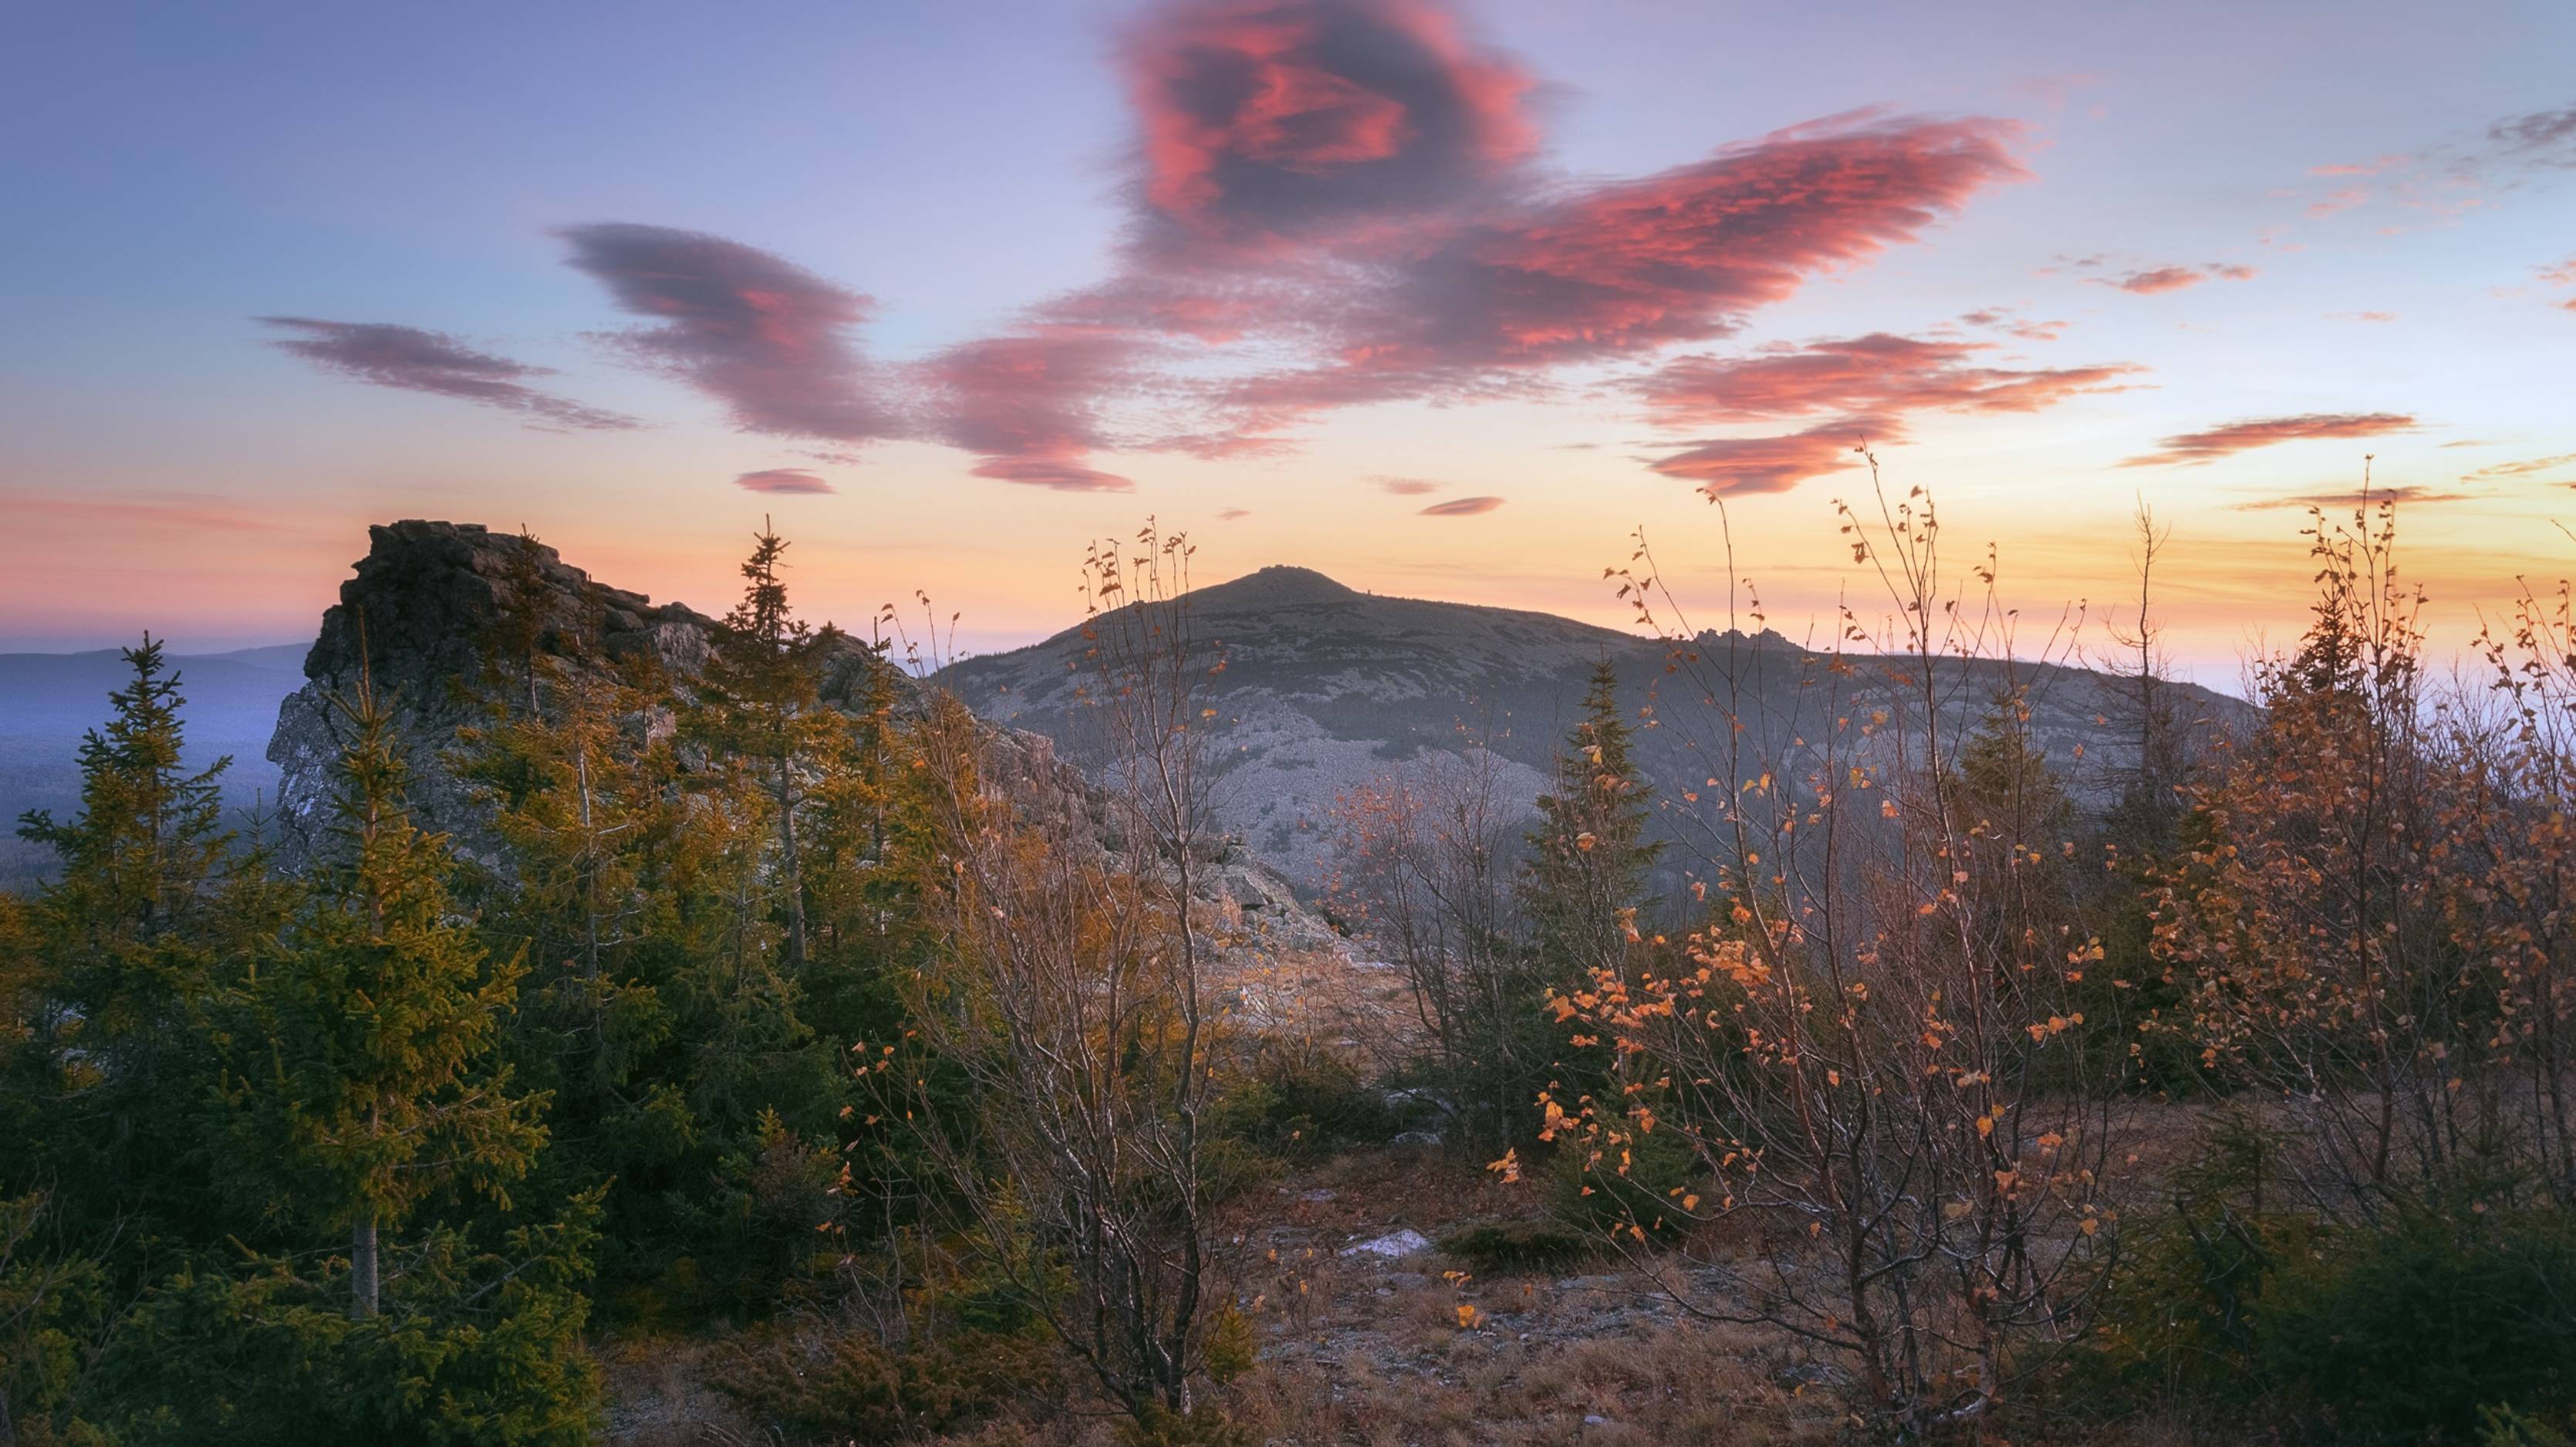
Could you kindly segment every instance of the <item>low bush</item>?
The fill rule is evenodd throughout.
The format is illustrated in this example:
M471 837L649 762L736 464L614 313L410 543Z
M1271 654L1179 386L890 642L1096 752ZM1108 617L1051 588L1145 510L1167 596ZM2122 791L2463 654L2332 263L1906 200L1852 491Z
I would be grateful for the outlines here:
M970 1429L1022 1404L1053 1396L1062 1384L1057 1361L1047 1342L1034 1335L960 1331L890 1349L865 1331L810 1323L766 1327L737 1338L720 1356L714 1383L762 1426L801 1441L896 1440Z
M1468 1227L1445 1238L1439 1244L1442 1251L1483 1276L1564 1272L1600 1255L1603 1243L1596 1237L1556 1220L1498 1222Z

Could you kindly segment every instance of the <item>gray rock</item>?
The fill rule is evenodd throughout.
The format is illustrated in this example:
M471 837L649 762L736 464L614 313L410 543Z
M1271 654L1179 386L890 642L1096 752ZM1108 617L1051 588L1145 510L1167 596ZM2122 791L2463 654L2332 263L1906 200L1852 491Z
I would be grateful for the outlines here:
M1409 1227L1343 1248L1338 1254L1343 1257L1375 1257L1393 1260L1423 1254L1433 1250L1432 1241Z

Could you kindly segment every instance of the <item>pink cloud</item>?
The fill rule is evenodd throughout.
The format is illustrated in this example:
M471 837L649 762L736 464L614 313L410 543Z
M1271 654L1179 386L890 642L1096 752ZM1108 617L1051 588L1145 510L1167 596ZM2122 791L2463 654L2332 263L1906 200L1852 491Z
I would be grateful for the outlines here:
M1786 299L1816 274L1856 265L1920 234L1979 190L2024 175L2004 146L2014 129L2002 122L1862 119L1820 123L1721 151L1706 161L1636 180L1584 188L1427 236L1420 248L1388 259L1359 255L1335 270L1341 300L1307 296L1297 320L1329 355L1321 364L1255 376L1227 394L1239 430L1256 435L1328 408L1410 398L1464 399L1525 393L1550 368L1642 353L1728 334L1753 310Z
M2164 438L2156 452L2127 459L2122 466L2200 465L2244 451L2300 440L2350 440L2412 430L2417 422L2411 415L2377 412L2365 413L2314 414L2247 420L2193 433Z
M2489 465L2465 475L2462 481L2516 480L2558 470L2576 468L2576 453L2566 453L2514 462Z
M1401 496L1414 496L1425 495L1437 490L1442 484L1427 479L1387 476L1379 476L1375 480L1384 491Z
M1149 10L1127 33L1121 59L1140 124L1141 198L1149 216L1203 240L1243 248L1406 216L1475 194L1516 168L1536 148L1536 131L1520 109L1532 82L1513 62L1480 48L1450 15L1421 0L1178 0Z
M2210 263L2205 266L2169 265L2132 272L2120 277L2094 278L2095 283L2134 294L2153 295L2181 290L2214 279L2240 281L2249 280L2259 273L2254 267L2229 263Z
M271 340L270 344L334 373L372 385L448 397L519 412L557 428L617 430L641 426L636 419L579 404L525 385L526 378L551 375L550 369L520 363L469 348L450 335L394 324L340 322L293 316L265 316L257 321L295 334Z
M1216 515L1219 521L1235 521L1252 515L1251 510L1236 507L1221 510Z
M1477 515L1493 511L1504 504L1504 498L1493 496L1471 496L1434 504L1421 509L1419 515L1435 517L1452 517Z
M1126 28L1118 54L1138 120L1127 228L1108 278L1031 310L1002 335L953 347L908 374L928 403L919 432L981 454L978 475L1073 489L1126 485L1087 462L1095 450L1150 448L1215 459L1278 450L1301 421L1337 409L1401 400L1451 401L1544 394L1554 370L1719 338L1819 275L1860 265L1921 235L1987 188L2024 178L2010 121L1845 114L1718 149L1702 161L1631 180L1583 181L1544 174L1526 103L1533 81L1431 0L1166 0ZM1156 412L1159 426L1112 426L1112 409L1138 404ZM1209 368L1210 347L1261 363L1251 371Z
M2327 510L2352 508L2382 503L2423 504L2476 499L2479 493L2412 484L2357 490L2341 490L2276 497L2237 504L2239 510L2266 510L2294 508Z
M1670 427L1840 414L1790 436L1701 440L1651 465L1659 472L1697 482L1712 495L1775 491L1850 465L1849 449L1861 439L1894 440L1906 435L1908 415L1924 411L2035 412L2078 395L2125 390L2125 378L2142 369L2123 363L2047 369L2015 369L1982 365L1991 343L1915 339L1882 333L1772 349L1736 358L1682 357L1636 384L1655 422Z
M748 432L856 443L904 435L906 429L881 391L881 379L860 354L853 334L871 315L872 301L768 253L719 237L646 225L600 223L567 227L558 233L573 246L572 265L605 285L621 308L656 324L618 334L612 340L625 354L724 403L737 427Z
M1844 418L1784 436L1706 440L1650 464L1655 472L1694 483L1710 497L1783 492L1812 478L1849 468L1857 463L1856 448L1865 441L1889 435L1880 419Z
M1128 479L1087 466L1088 453L1110 446L1098 413L1103 395L1129 385L1138 344L1131 338L1095 329L1058 326L967 342L934 356L919 368L921 382L935 399L940 439L983 457L972 472L978 476L1069 491L1124 491L1133 486Z
M800 469L770 469L739 474L734 480L735 485L749 491L767 494L797 495L802 494L829 494L836 491L826 480L808 471Z
M1733 358L1680 357L1637 385L1656 421L1667 427L1836 412L1882 415L1929 409L1995 412L2034 412L2076 395L2121 389L2122 378L2141 369L2124 363L2050 369L2010 369L1977 364L1993 344L1926 340L1880 333Z

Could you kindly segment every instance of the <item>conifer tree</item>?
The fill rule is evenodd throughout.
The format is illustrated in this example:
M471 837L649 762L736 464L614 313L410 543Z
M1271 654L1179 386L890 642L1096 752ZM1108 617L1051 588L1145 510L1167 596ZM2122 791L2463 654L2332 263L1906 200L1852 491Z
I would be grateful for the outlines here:
M1542 822L1527 837L1532 856L1524 886L1525 907L1537 951L1560 983L1583 979L1596 970L1620 968L1628 956L1633 912L1642 901L1659 845L1644 838L1650 811L1645 788L1632 760L1632 731L1618 704L1616 668L1606 659L1597 664L1588 683L1581 718L1569 734L1553 765L1553 789L1536 800Z
M183 766L182 681L167 669L162 643L149 637L123 654L132 679L109 696L114 716L80 745L81 810L67 821L36 811L22 817L20 836L55 850L60 871L33 902L21 927L29 941L16 991L21 1054L13 1077L32 1109L25 1150L0 1168L0 1186L59 1188L58 1205L70 1215L152 1209L178 1180L174 1166L199 1154L185 1107L207 1080L199 1010L236 945L247 947L260 933L256 906L276 893L260 883L257 857L236 857L222 819L220 780L229 758L192 773Z
M819 701L814 662L838 635L828 624L821 630L794 616L780 565L788 544L765 523L740 571L747 583L741 601L727 614L706 674L713 726L723 745L750 763L767 795L778 856L776 866L786 962L791 973L802 969L809 949L802 849L799 834L807 806L805 773L812 753L826 742L836 723Z
M444 837L421 832L407 814L405 757L392 711L363 679L355 697L337 701L350 729L335 815L339 854L326 866L311 906L296 923L285 958L246 987L252 1019L236 1038L248 1046L226 1085L236 1148L248 1163L272 1163L288 1177L282 1196L349 1232L351 1315L372 1318L381 1301L383 1236L403 1228L423 1200L452 1186L478 1187L506 1204L505 1186L525 1173L546 1134L538 1119L543 1099L513 1094L508 1071L494 1062L501 1018L512 1006L520 963L489 959L469 925L452 912L447 884L453 865Z

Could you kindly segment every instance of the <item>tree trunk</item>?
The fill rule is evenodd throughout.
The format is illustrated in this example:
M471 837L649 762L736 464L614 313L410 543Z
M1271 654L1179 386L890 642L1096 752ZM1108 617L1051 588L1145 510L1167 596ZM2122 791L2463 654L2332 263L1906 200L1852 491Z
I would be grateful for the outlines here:
M379 1310L379 1261L377 1220L371 1211L359 1219L353 1228L352 1257L353 1317L362 1320L374 1318Z

